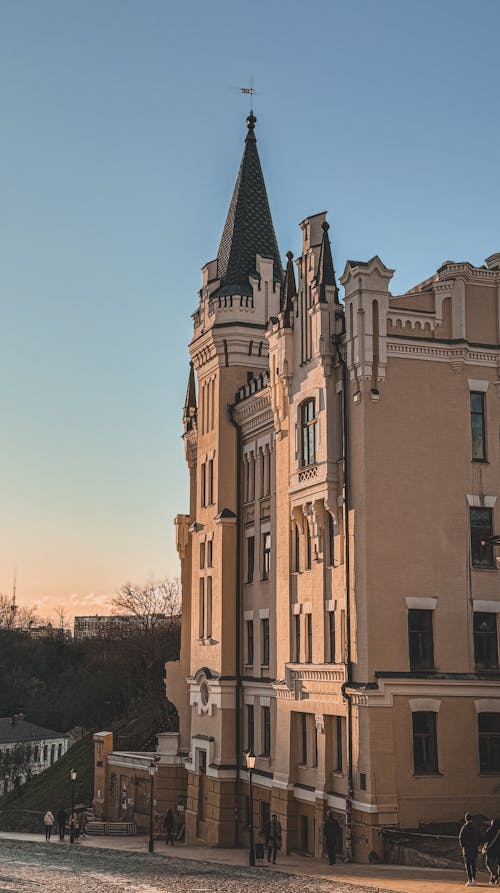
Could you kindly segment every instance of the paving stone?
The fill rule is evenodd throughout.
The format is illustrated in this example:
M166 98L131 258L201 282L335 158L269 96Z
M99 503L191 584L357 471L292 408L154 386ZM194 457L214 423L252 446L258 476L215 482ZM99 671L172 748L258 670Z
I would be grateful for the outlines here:
M0 839L0 893L108 893L383 893L383 889L295 876L278 871L180 859L109 849L105 850L79 845L75 847L25 841Z

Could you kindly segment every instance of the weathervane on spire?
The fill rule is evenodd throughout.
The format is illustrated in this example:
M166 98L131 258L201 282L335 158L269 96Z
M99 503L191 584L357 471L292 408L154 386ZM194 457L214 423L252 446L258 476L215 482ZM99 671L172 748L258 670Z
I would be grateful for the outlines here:
M253 78L250 78L250 87L241 87L240 89L242 94L247 95L251 98L249 100L250 104L250 115L253 111L253 97L257 94L253 86Z

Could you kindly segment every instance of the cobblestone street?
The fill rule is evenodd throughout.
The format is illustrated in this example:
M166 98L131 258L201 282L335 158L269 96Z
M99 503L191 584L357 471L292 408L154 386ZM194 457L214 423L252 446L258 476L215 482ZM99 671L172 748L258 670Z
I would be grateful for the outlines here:
M0 893L28 893L40 891L44 893L133 893L224 893L313 893L378 893L383 889L295 876L267 869L253 869L157 856L116 850L106 850L83 846L71 847L54 843L0 840Z

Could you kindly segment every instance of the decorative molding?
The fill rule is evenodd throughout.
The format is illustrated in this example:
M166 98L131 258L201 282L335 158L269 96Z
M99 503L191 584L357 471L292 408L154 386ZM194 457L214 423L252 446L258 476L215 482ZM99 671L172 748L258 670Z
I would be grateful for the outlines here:
M470 391L481 392L487 392L489 385L489 380L468 379L468 386Z
M486 699L478 699L474 701L476 713L489 712L496 712L500 713L500 698L488 698Z
M481 600L475 599L473 601L473 611L480 613L500 613L500 601Z
M409 609L426 610L435 610L437 605L437 598L429 597L405 597L406 604Z
M409 700L409 707L412 712L417 712L426 711L438 713L441 705L441 700L425 697L415 698Z
M387 345L387 352L388 356L408 357L414 359L429 360L457 365L462 362L466 365L482 366L496 368L500 359L500 348L479 348L466 345L459 346L430 342L417 341L410 338L403 338L397 341L390 341L388 336Z
M488 496L476 494L467 494L466 498L468 503L470 507L477 507L494 508L496 503L497 497L495 496Z

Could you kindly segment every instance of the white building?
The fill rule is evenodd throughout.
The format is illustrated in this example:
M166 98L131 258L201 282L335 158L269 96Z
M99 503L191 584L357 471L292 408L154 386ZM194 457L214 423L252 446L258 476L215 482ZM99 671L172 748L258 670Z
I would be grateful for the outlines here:
M37 725L26 720L22 713L9 717L0 718L0 793L5 793L14 787L17 779L22 784L31 776L42 772L53 764L65 754L68 748L68 740L66 736L60 733Z

